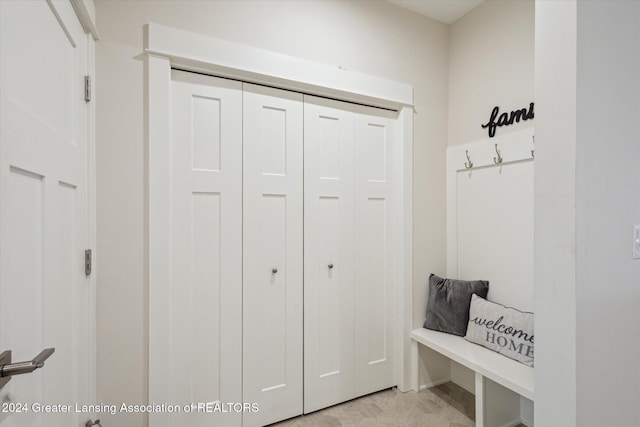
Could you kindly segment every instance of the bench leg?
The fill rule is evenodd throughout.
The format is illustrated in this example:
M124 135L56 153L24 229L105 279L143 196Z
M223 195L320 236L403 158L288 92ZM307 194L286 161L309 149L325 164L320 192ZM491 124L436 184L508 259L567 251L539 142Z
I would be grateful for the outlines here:
M485 418L484 395L485 393L484 378L482 375L475 371L475 413L476 417L475 424L476 427L485 427Z
M416 392L420 392L420 359L418 343L411 339L410 356L410 364L408 364L409 373L410 373L409 377L412 378L411 383L408 384L408 388L413 390ZM409 391L407 390L400 390L403 391Z

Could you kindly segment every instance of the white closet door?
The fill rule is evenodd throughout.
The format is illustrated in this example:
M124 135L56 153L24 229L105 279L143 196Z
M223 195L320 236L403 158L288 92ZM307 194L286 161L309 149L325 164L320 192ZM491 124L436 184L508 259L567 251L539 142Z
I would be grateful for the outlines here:
M355 319L355 361L356 395L363 395L395 385L394 355L395 247L395 236L393 208L394 187L392 166L398 142L395 112L357 106L355 121Z
M170 291L171 305L169 337L165 351L170 353L170 364L167 368L172 404L184 405L197 402L241 402L241 373L242 271L242 151L242 99L240 83L186 72L172 71L172 149L170 153L171 171L171 264ZM172 427L236 426L241 424L241 414L232 412L183 412L170 415Z
M303 378L302 352L303 346L303 153L303 111L301 94L248 84L244 84L244 113L243 118L244 140L244 194L243 275L243 402L260 404L258 412L244 414L244 427L264 425L302 414Z
M304 113L305 119L305 289L304 297L305 333L304 345L305 377L304 411L308 413L355 397L354 380L354 253L354 202L353 198L354 184L354 138L353 105L306 96Z

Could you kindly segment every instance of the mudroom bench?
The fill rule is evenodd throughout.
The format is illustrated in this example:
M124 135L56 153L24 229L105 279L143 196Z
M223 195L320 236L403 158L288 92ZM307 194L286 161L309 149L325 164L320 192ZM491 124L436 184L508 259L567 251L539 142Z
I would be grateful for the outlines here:
M487 417L486 410L494 411L495 405L487 403L486 378L534 402L534 368L527 366L493 351L465 340L463 337L435 331L423 328L412 330L410 337L418 343L427 347L441 354L463 366L475 372L475 391L476 427L493 427L497 416L507 423L499 422L498 426L510 425L515 416L509 413L497 414ZM505 412L499 408L498 412ZM517 408L518 414L521 408Z

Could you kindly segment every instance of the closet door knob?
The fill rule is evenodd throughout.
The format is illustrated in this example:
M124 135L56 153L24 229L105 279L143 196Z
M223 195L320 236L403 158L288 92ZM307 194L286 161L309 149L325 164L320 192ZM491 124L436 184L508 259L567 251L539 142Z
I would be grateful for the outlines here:
M329 263L331 264L328 264L328 267L329 269L333 269L334 266L333 263Z
M272 274L276 274L278 271L278 269L276 268L272 268Z

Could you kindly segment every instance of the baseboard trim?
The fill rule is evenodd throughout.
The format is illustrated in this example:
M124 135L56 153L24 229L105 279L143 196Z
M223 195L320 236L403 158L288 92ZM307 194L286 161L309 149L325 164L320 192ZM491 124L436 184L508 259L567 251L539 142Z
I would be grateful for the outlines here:
M427 384L423 384L419 386L419 391L420 391L437 386L451 381L451 378L446 378L441 380L432 382Z

